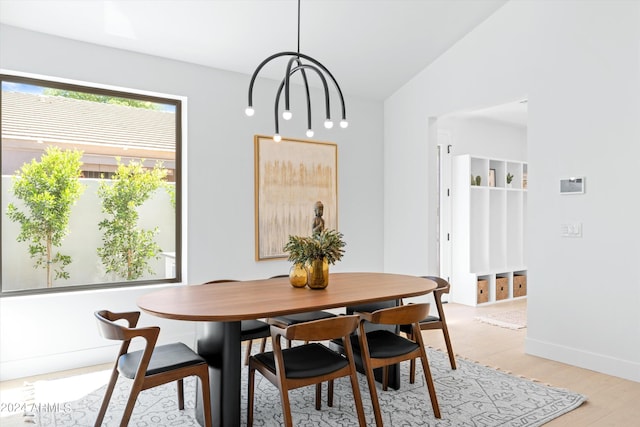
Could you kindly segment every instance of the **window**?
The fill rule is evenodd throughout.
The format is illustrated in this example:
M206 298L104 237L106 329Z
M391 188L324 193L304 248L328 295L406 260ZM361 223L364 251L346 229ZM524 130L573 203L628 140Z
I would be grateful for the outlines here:
M2 166L1 205L1 295L5 296L181 281L181 125L182 105L180 99L142 94L0 73L2 84L0 118L2 134L0 156Z

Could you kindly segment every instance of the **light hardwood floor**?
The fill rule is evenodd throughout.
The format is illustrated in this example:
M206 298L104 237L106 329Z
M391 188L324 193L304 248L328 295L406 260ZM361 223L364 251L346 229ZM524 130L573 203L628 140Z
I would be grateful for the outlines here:
M527 329L513 330L490 325L474 320L476 316L483 315L493 312L513 310L526 307L526 299L522 299L483 307L470 307L457 304L445 304L445 310L455 353L461 357L517 375L536 380L549 385L569 389L587 396L587 402L577 409L547 424L551 427L576 426L584 427L607 426L625 427L640 426L640 383L606 375L529 355L524 354L524 342ZM110 364L9 381L0 382L0 391L18 387L26 381L33 381L41 379L53 379L98 370L110 369ZM424 331L425 343L431 346L444 349L441 331Z
M456 304L445 304L444 307L455 353L467 359L508 372L554 386L568 389L586 396L587 400L581 407L552 421L546 425L553 427L568 426L572 427L607 426L625 427L640 426L640 383L622 379L530 355L523 353L527 329L513 330L490 325L474 320L478 316L483 316L493 312L514 310L526 307L526 298L482 307L472 307ZM432 346L445 349L441 331L424 331L425 342Z

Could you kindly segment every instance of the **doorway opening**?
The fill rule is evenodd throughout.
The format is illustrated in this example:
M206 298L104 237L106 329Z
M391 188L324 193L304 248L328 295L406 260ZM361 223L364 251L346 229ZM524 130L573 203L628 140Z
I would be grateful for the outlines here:
M526 273L526 260L524 256L524 222L526 218L526 191L521 188L527 181L527 132L528 104L526 98L486 108L456 112L431 119L433 134L437 136L438 234L438 261L440 276L456 282L468 282L466 294L476 291L472 278L476 279L483 275L491 276L492 300L496 298L496 279L506 274L511 281L516 274ZM477 207L470 201L461 204L456 202L458 188L466 185L467 197L470 184L469 171L463 172L456 161L463 156L478 159L487 171L471 173L479 176L484 195L480 196L481 191L473 191L473 198L483 197L496 199L505 198L497 205L487 203L483 208L485 213L476 211ZM496 257L484 261L485 253L498 247L497 242L502 240L510 242L515 241L521 248L516 272L510 270L507 249L501 248L504 258ZM522 220L515 226L501 224L494 212L503 209L512 209L516 199L520 201L518 207ZM506 189L506 176L512 174L509 168L517 166L521 172L517 183L520 194L499 190ZM467 236L466 240L459 238L461 233L477 232L479 223L495 231L499 227L505 227L492 234L483 229L480 237ZM459 228L455 225L463 222L476 223L476 227ZM478 254L484 260L473 267L473 254ZM461 295L461 299L477 305L475 297ZM496 167L502 174L498 173L500 181L495 189L488 186L496 186ZM456 294L452 288L451 300L456 302ZM516 238L510 237L517 233L522 234ZM485 215L484 224L479 218ZM461 276L466 280L458 280Z

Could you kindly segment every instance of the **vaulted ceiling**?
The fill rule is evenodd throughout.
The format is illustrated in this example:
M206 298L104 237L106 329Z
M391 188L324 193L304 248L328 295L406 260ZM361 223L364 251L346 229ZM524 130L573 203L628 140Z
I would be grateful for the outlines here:
M250 74L263 59L277 52L297 50L297 0L1 0L0 5L0 23L77 40L159 56L217 68ZM379 100L385 99L501 7L508 0L301 0L300 51L321 61L337 79L344 93ZM280 80L284 74L285 64L266 66L260 75Z

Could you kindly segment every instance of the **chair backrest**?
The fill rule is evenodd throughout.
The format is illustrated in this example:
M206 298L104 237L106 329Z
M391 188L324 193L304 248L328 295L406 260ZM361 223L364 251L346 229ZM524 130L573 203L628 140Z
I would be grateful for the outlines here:
M436 282L437 288L433 292L434 298L436 305L439 320L442 322L446 322L444 310L442 302L442 295L446 293L447 295L450 291L450 283L446 280L440 277L434 276L421 276Z
M284 329L283 337L290 340L313 341L322 341L345 337L353 333L358 326L359 316L355 315L347 315L294 324ZM282 328L275 327L276 331Z
M113 313L107 310L101 310L94 313L96 318L99 331L102 337L112 340L120 340L122 341L130 339L130 330L136 327L140 316L140 312ZM115 322L119 320L127 320L128 328Z
M447 295L450 291L450 283L446 280L440 277L434 276L420 276L422 277L433 281L436 282L437 286L436 290L434 290L434 294L440 294L447 293Z
M395 307L400 305L399 300L388 300L386 301L382 301L370 303L362 304L354 306L346 306L346 312L348 315L352 314L356 312L373 312L377 310L386 308Z
M428 315L430 305L427 303L421 303L417 304L411 304L378 310L374 312L367 318L371 323L378 324L396 325L411 324L418 322L423 319Z
M370 313L380 309L386 308L395 307L401 304L400 300L389 300L385 301L381 301L370 303L362 304L354 306L346 306L346 314L349 315L353 314L357 312L368 312ZM369 332L382 329L391 331L395 333L399 330L397 326L391 326L375 325L368 323L364 326L368 333Z
M101 336L107 339L123 341L119 354L121 355L127 352L130 341L136 337L141 337L146 340L146 344L145 348L152 350L156 343L160 332L160 328L156 326L136 328L140 316L140 312L132 312L114 313L107 310L101 310L94 313ZM115 322L119 320L127 320L128 327Z

